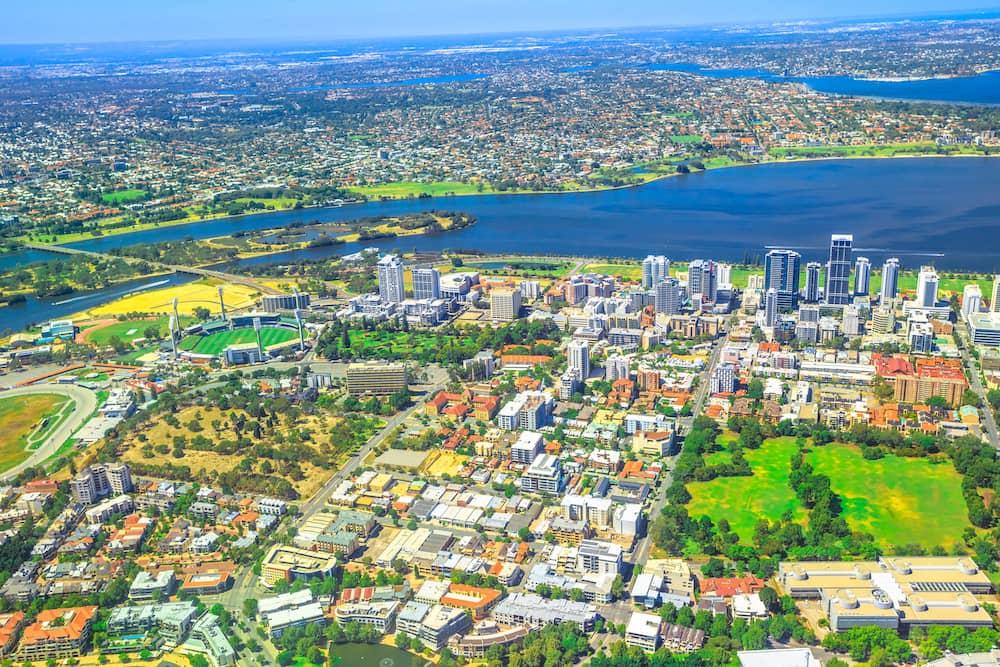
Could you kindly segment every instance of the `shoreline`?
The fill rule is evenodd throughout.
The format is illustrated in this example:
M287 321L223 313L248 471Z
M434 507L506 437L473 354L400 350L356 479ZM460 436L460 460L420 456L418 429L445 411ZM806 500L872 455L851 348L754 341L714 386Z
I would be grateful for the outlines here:
M973 153L937 154L932 153L920 154L844 156L794 157L773 158L757 162L744 162L717 166L687 173L657 174L645 181L617 186L595 187L567 190L542 190L538 191L520 190L496 192L467 193L422 197L383 197L335 205L304 206L300 209L282 209L255 211L232 216L223 215L196 220L181 220L132 228L122 228L116 233L105 233L98 236L74 235L71 239L45 244L59 246L99 239L123 236L158 229L191 225L203 222L237 219L271 214L352 207L363 208L366 204L413 200L448 201L470 197L562 195L587 194L637 188L668 178L701 174L736 167L755 167L775 164L798 163L823 160L856 160L934 158L940 159L961 158L989 158L1000 157L1000 145L996 153L986 154ZM879 145L864 144L857 147L879 149ZM821 146L818 150L830 146Z

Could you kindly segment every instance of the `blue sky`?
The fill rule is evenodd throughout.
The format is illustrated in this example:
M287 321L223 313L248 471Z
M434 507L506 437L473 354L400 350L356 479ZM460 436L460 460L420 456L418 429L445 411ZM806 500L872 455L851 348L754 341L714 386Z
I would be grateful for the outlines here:
M1000 7L998 0L728 0L460 0L3 0L0 43L96 42L178 39L283 38L328 39L610 27L681 25L880 15L899 15Z

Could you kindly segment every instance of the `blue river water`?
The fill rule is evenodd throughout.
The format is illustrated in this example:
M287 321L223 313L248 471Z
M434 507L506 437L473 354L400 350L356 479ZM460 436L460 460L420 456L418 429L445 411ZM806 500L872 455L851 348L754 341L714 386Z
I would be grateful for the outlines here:
M738 263L747 257L762 257L770 246L798 249L806 261L825 261L831 233L854 233L856 254L864 254L877 264L889 256L898 256L908 268L931 262L940 270L1000 271L1000 158L970 157L810 161L725 169L664 179L639 187L600 192L535 195L491 195L394 201L270 213L199 222L77 242L74 247L105 252L117 246L219 236L241 231L275 228L297 221L340 221L364 216L395 215L436 209L468 211L479 218L476 224L460 231L294 251L238 262L242 265L331 257L370 247L407 252L415 250L472 249L496 253L520 253L639 258L653 252L681 260L702 257ZM95 302L54 305L35 302L4 309L2 329L67 315L115 297L111 292L92 295ZM32 260L44 252L2 257L0 266Z
M891 100L921 101L983 105L1000 105L1000 71L989 71L976 76L896 81L886 80L858 79L844 76L799 77L786 77L762 70L746 69L708 69L689 63L659 63L639 66L646 69L686 72L716 78L754 78L778 82L800 82L819 92Z

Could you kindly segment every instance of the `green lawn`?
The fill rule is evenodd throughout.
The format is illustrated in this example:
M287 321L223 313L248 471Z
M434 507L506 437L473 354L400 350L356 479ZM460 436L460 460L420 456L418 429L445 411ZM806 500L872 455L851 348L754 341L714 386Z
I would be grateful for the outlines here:
M146 329L156 327L162 337L166 337L168 333L169 317L161 317L157 319L139 319L122 321L94 331L88 337L88 342L100 346L107 345L112 338L117 336L121 340L128 343L135 339L144 337ZM192 322L193 318L181 317L181 327L186 326Z
M583 267L583 271L591 273L604 274L612 276L621 276L624 280L639 281L642 277L642 271L641 262L637 260L635 263L625 264L610 264L600 263L588 264Z
M184 350L192 351L199 354L218 355L228 346L256 342L256 331L250 327L216 333L205 337L196 335L185 337L181 342L179 347ZM272 327L261 327L261 340L265 349L275 345L286 343L297 338L297 332L287 329Z
M27 459L31 453L26 447L28 440L45 417L56 420L56 416L68 400L62 395L50 394L31 394L0 399L0 431L5 435L0 441L0 471L5 471Z
M817 472L830 476L832 490L842 497L845 517L852 529L872 533L882 545L901 545L916 543L929 547L940 545L948 548L962 541L962 533L970 525L961 489L961 477L950 462L932 464L928 460L890 456L874 461L864 460L858 447L839 445L813 448L808 457Z
M745 450L745 456L755 474L750 477L725 477L706 482L691 483L687 487L692 497L687 509L692 517L707 515L716 522L722 518L727 518L733 530L746 542L751 542L755 525L762 517L774 522L787 511L791 511L797 520L805 520L806 514L788 483L791 456L796 452L795 437L769 439L759 450ZM712 454L714 463L722 463L725 455Z
M852 529L871 533L883 547L918 543L928 548L939 545L948 548L961 541L963 531L970 525L961 489L961 478L949 462L933 463L927 460L888 456L875 461L865 460L855 446L837 444L811 448L806 458L817 471L830 477L832 489L842 497L845 518ZM715 521L725 517L743 541L751 542L755 523L762 518L773 521L789 510L798 521L805 521L806 514L788 484L791 457L796 450L794 437L769 439L759 450L746 450L745 455L754 472L752 477L728 477L688 484L692 499L687 508L692 517L707 515ZM716 452L707 457L708 463L717 464L728 461L726 452Z
M704 138L700 135L674 135L669 137L673 143L692 144L701 143Z
M479 194L492 191L487 184L480 190L479 185L456 182L433 182L429 183L409 182L401 182L371 186L358 186L349 189L352 191L373 198L405 198L418 197L422 194L433 196L463 195Z
M289 209L293 207L302 200L291 197L259 198L244 197L235 200L236 202L245 204L252 203L256 203L267 207L269 206L275 209Z
M146 191L138 189L129 189L110 193L102 194L102 198L106 203L115 205L127 202L144 197L147 193Z

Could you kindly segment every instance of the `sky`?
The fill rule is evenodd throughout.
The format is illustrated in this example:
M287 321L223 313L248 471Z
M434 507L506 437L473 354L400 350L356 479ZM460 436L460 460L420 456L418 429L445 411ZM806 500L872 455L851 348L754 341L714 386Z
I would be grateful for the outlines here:
M0 43L72 43L175 40L232 39L330 39L532 31L589 28L696 25L795 20L836 17L897 16L996 8L1000 6L999 0L664 0L5 0L0 23Z

